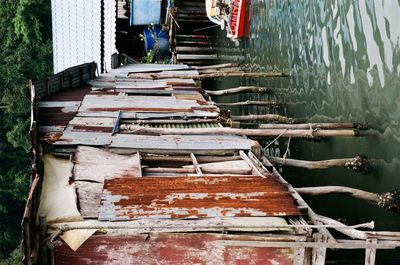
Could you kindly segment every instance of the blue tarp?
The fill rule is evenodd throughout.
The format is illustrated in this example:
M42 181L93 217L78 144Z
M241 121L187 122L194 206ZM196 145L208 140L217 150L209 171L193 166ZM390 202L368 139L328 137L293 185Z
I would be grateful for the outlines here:
M131 5L130 24L131 26L135 25L139 25L160 24L161 8L162 0L131 0Z

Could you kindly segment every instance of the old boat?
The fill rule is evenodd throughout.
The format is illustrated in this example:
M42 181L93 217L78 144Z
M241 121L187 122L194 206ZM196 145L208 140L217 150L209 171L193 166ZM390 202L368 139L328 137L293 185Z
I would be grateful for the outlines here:
M226 30L227 34L227 37L236 42L239 39L245 37L249 37L250 29L250 14L249 1L243 0L206 0L206 10L209 20L218 25L220 25L222 30Z

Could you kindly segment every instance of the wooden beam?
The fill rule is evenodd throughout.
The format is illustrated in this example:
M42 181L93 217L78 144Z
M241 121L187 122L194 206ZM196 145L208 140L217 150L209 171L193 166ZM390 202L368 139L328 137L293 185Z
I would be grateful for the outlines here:
M203 177L203 175L202 171L194 154L192 153L191 152L190 156L192 160L193 165L197 174L199 177Z
M162 123L167 124L182 124L201 123L218 123L218 120L214 119L198 119L194 118L196 119L190 119L186 120L180 119L160 119L144 120L128 119L124 119L124 123L127 124L132 123L139 124L158 124Z
M141 170L145 173L196 173L196 170L193 168L169 168L163 167L153 168L145 167Z
M176 167L177 168L163 167L152 168L150 167L145 167L141 170L145 173L158 173L185 174L196 174L200 176L198 171L193 167L184 167L180 168ZM248 175L244 175L247 173L242 171L232 172L235 171L229 168L224 169L220 168L216 168L218 169L205 169L201 170L201 176L205 176L217 175L222 176L220 175L225 175L246 176L250 176Z
M264 178L266 178L266 177L254 164L251 160L245 153L246 152L240 151L239 153L243 160L247 162L250 167L251 167L253 171L253 175L258 175Z
M293 118L289 118L281 115L273 114L265 114L261 115L252 115L234 116L230 116L230 120L231 119L235 121L263 121L272 122L289 123L293 123L295 120Z
M144 161L165 162L192 162L192 160L190 157L176 156L153 156L143 155L142 160ZM243 159L239 156L197 156L196 158L198 162L203 163L218 162L229 161L239 160Z
M213 91L209 90L205 90L206 93L211 96L219 96L236 94L243 93L259 93L272 94L274 89L266 87L246 86L239 86L241 87L232 88L221 90Z
M303 124L260 124L259 123L258 128L263 129L313 129L311 130L318 129L366 129L366 126L361 124L353 123L305 123Z
M276 102L272 101L256 101L246 100L248 101L238 102L219 103L216 103L217 106L249 106L253 105L258 106L268 106L273 108L277 108L281 107L281 103Z
M132 133L137 134L141 133L157 135L206 135L215 134L238 135L252 136L267 137L278 137L276 136L285 137L301 138L326 137L353 137L358 135L356 130L352 129L338 130L320 130L316 131L304 130L291 130L283 129L279 130L267 129L242 129L222 127L223 128L198 128L190 129L168 128L150 128L137 125L132 125L124 124L119 127L123 133Z
M179 71L169 71L171 72L151 73L132 73L127 77L134 79L149 79L154 80L174 78L181 79L188 79L203 80L224 77L243 77L241 78L248 77L261 77L265 78L272 77L289 77L288 73L272 72L250 72L238 71L234 72L220 71L215 71L214 73L200 74L189 74L179 73Z
M393 243L385 244L379 244L379 243L372 245L364 241L358 240L338 240L335 242L330 241L324 242L281 242L259 241L245 241L223 240L219 240L218 242L225 246L242 247L265 247L288 248L318 248L322 247L332 249L365 249L369 247L377 249L393 249L397 247L397 244Z

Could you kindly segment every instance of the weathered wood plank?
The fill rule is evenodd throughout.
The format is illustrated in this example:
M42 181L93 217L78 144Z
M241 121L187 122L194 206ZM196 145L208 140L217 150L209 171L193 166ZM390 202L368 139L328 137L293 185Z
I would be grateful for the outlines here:
M108 234L124 231L123 234L135 234L148 231L157 232L182 232L205 231L219 231L223 230L230 231L269 232L267 231L292 231L292 229L287 223L284 218L278 217L221 217L217 218L181 219L141 219L117 222L109 222L94 220L69 223L50 224L50 229L54 230L55 229L65 227L69 227L77 229L87 229L93 227L97 227L108 231ZM295 235L284 235L283 238L287 239L295 240L299 237ZM268 239L274 240L273 236ZM279 237L283 236L275 235Z
M98 218L98 214L100 206L101 199L101 195L103 190L103 183L92 182L84 181L74 181L77 191L79 206L79 211L83 218Z
M73 180L77 188L79 206L79 210L82 216L86 218L97 218L101 200L101 195L103 191L104 181L106 179L126 177L141 177L141 167L139 154L136 154L128 156L117 155L98 148L83 146L78 146L74 159Z
M316 243L321 243L321 245L322 246L313 248L312 255L312 265L325 265L326 253L326 248L323 246L326 241L326 236L318 233L314 235L314 239Z
M376 248L367 247L366 250L365 261L365 265L375 265L376 255ZM376 245L378 241L377 239L367 239L367 244Z
M113 126L115 123L116 118L104 117L74 117L69 123L69 125L76 126L86 126L105 127L113 127Z
M94 132L76 131L71 131L70 129L66 129L61 137L55 142L54 141L54 145L77 145L102 146L106 146L110 144L111 142L111 137L112 139L111 133Z
M73 180L78 181L89 181L93 182L104 183L104 179L126 177L141 177L140 170L141 166L139 154L127 155L122 155L114 154L103 149L84 146L79 146L75 154L74 161L74 169Z
M127 148L131 148L143 150L148 149L155 149L174 150L178 149L185 150L250 150L251 146L251 140L240 136L232 136L222 135L218 136L212 135L170 135L162 136L142 135L130 134L132 135L122 134L117 134L112 139L110 147Z
M252 168L245 161L241 160L236 160L238 161L231 161L221 162L209 163L199 164L200 169L201 168L204 173L213 173L215 174L219 173L228 174L230 173L235 174L240 174L244 175L253 173L252 172ZM184 168L193 168L193 166L184 166Z

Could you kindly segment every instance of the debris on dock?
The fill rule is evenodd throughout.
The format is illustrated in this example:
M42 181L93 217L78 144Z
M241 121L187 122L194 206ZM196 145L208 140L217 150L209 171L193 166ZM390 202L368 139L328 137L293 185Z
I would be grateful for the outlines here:
M158 260L191 264L195 261L207 263L212 253L220 264L243 262L250 265L248 256L265 264L273 264L279 260L279 264L325 264L326 248L366 248L381 249L394 248L400 245L399 236L388 240L381 234L370 235L358 228L372 228L371 223L349 226L316 214L300 196L304 189L296 189L286 182L266 157L262 158L261 144L245 135L272 136L290 134L306 131L301 124L265 124L254 130L224 127L220 121L224 120L218 107L191 77L193 71L184 65L127 65L97 77L91 74L80 75L80 71L93 73L96 65L86 64L70 70L79 69L77 82L65 86L59 81L64 74L52 77L45 82L34 82L31 87L33 117L31 131L33 148L32 185L24 217L24 237L25 255L31 258L35 249L42 249L31 264L44 259L56 264L82 264L89 258L100 265L136 259L150 264ZM186 77L177 79L169 77L155 80L136 79L137 75L165 71ZM353 240L335 240L330 232L331 228L348 235L359 235ZM33 235L40 228L42 232L40 240L47 244L39 244ZM327 131L335 131L335 126L320 124ZM342 125L341 129L353 132L353 126ZM313 252L307 249L320 249ZM309 260L321 260L316 263Z

